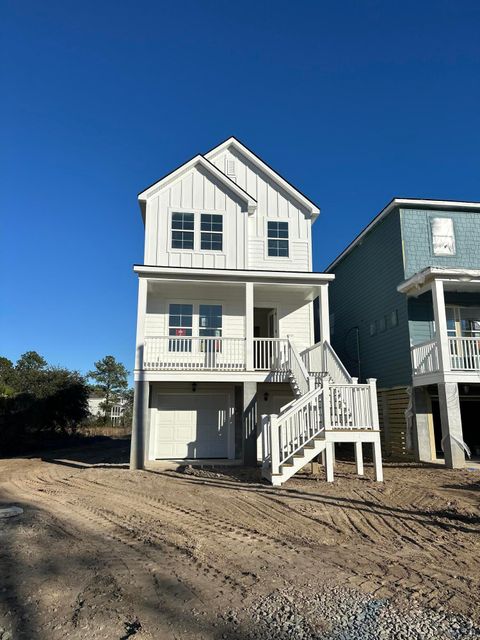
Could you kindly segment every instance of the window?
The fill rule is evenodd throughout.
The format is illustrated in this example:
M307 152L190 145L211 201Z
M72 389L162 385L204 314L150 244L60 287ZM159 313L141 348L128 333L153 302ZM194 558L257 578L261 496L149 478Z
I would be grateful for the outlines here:
M193 305L189 304L169 304L169 336L174 337L169 340L169 351L181 352L182 351L192 351L191 341L186 336L192 336Z
M209 337L221 337L222 333L222 305L213 305L201 304L199 307L199 335Z
M382 332L386 331L387 327L387 316L383 316L379 321L379 328L380 332Z
M377 331L377 326L376 321L372 321L374 322L371 322L369 328L369 332L370 336L372 336L376 335Z
M275 257L288 257L289 254L288 249L288 223L286 222L268 221L268 256Z
M433 252L435 256L450 256L455 255L456 251L453 221L451 218L431 218L431 224L432 236Z
M390 315L390 320L391 326L392 328L398 326L398 310L396 309L392 311Z
M209 250L222 251L223 247L223 216L216 214L201 214L201 250Z
M172 249L185 249L193 250L194 246L194 213L172 213Z

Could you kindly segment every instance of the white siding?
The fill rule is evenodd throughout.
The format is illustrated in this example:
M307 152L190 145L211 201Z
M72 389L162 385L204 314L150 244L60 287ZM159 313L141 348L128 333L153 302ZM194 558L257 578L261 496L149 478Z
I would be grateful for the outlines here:
M186 283L171 282L162 284L149 292L148 297L147 312L145 320L145 336L150 337L168 335L169 309L169 303L188 303L194 305L194 313L198 313L198 304L222 304L223 321L222 332L223 337L245 337L245 290L244 286L220 285L215 286ZM194 331L194 335L198 335L198 331Z
M249 217L248 230L248 269L260 269L290 271L311 271L312 267L311 256L311 220L307 211L266 175L236 150L227 149L210 160L222 171L226 171L227 161L235 161L235 178L238 185L256 199L258 204L256 213ZM268 257L266 247L266 219L287 221L289 225L289 259Z
M174 182L156 193L148 200L146 210L145 245L144 263L147 265L193 267L198 268L222 268L245 269L245 220L248 214L241 209L245 207L232 193L201 168L194 167ZM171 212L191 212L195 214L195 247L193 251L171 249L171 231L170 226ZM200 251L200 215L203 212L223 214L223 252Z
M203 303L222 304L223 322L222 333L223 337L245 337L245 286L225 285L207 285L173 282L165 282L149 290L145 328L145 336L151 337L168 335L169 303L189 303L194 305L194 313L198 313L198 305ZM279 337L284 338L290 335L298 349L302 350L312 345L314 340L312 303L305 300L300 293L291 291L288 287L274 287L270 292L263 288L254 293L254 307L276 308L279 327ZM194 336L198 334L194 323Z

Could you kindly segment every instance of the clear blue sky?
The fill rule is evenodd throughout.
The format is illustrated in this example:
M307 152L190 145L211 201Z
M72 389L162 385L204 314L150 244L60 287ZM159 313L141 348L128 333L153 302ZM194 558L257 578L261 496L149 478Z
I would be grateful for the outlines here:
M136 310L136 282L131 265L142 260L143 229L135 194L198 152L203 152L233 133L322 207L314 235L315 269L323 269L358 232L394 196L480 200L480 2L320 2L290 1L232 3L203 0L176 2L7 1L0 7L1 50L1 296L0 353L15 360L25 350L36 349L52 363L87 371L99 357L112 353L132 369Z

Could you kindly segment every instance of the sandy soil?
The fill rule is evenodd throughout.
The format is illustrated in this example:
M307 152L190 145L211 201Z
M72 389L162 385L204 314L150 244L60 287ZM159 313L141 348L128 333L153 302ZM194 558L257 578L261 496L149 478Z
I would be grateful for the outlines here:
M413 598L418 604L480 619L479 472L447 470L410 464L386 464L384 485L374 484L370 466L364 479L356 478L353 464L338 463L335 484L328 484L321 478L302 476L278 490L261 483L256 473L245 470L128 472L126 465L128 442L115 442L55 453L56 457L0 460L0 503L21 506L25 514L0 522L0 639L5 629L16 639L98 638L119 640L129 638L246 638L251 624L247 611L264 596L285 585L311 591L322 585L343 585L393 600L405 607ZM228 611L241 612L233 624Z

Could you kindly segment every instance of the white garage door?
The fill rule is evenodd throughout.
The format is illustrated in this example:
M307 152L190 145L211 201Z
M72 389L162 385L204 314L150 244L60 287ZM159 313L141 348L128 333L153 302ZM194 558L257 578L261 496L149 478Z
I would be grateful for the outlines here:
M224 394L195 394L187 395L157 395L154 443L155 459L212 458L228 458L228 433L229 427L228 396Z

